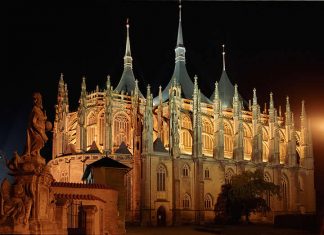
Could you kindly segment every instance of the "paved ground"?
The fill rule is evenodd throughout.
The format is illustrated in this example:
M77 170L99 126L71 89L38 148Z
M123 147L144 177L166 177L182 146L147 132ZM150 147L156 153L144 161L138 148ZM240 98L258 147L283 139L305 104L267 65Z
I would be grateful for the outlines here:
M263 225L243 225L241 226L227 226L220 228L204 228L192 226L172 227L159 227L161 228L153 227L148 228L140 227L129 227L125 230L127 235L140 235L138 234L145 235L206 235L210 234L233 235L313 235L317 234L305 231L289 229L283 229L275 228L271 226Z

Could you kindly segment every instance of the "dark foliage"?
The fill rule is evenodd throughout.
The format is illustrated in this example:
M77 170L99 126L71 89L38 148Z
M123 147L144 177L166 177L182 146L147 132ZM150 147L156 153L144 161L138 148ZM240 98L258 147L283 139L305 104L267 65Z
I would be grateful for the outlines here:
M217 198L217 202L215 206L215 221L218 223L230 223L234 224L240 222L242 216L245 216L245 220L249 223L249 217L251 213L260 212L264 213L270 210L264 198L266 194L274 195L279 196L279 186L276 185L270 182L266 182L264 179L263 173L261 170L257 170L254 172L246 171L241 174L233 176L230 184L226 184L222 185L221 192Z

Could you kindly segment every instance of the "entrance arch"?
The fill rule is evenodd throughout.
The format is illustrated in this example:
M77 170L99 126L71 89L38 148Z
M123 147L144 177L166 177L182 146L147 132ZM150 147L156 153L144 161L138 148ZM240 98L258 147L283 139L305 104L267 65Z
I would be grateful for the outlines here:
M166 226L166 210L164 206L160 206L157 211L157 226Z

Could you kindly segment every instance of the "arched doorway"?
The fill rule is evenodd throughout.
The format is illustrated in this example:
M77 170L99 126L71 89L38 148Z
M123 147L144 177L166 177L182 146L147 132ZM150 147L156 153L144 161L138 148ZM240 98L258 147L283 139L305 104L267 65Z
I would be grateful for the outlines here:
M166 226L166 210L164 206L160 206L157 211L157 226Z

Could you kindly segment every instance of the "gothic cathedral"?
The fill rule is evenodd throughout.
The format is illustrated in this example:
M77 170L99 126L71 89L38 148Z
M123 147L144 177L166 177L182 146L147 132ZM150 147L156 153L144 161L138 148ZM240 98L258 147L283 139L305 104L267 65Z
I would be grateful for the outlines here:
M197 76L192 80L187 73L186 66L185 48L183 41L180 4L177 44L175 50L175 66L173 75L164 90L160 86L158 95L154 97L148 85L145 97L140 90L132 69L132 61L128 22L126 26L127 34L124 61L124 70L116 89L112 86L108 75L105 89L88 92L86 88L86 78L82 80L78 111L69 111L68 90L62 74L59 80L56 113L53 132L53 158L49 163L54 179L59 182L82 182L81 178L87 165L104 157L109 157L125 164L132 168L125 178L126 192L126 221L146 225L164 225L205 222L214 220L214 206L222 184L230 181L232 176L246 170L263 169L265 179L281 186L282 200L268 196L266 200L271 209L266 218L272 220L274 215L285 213L315 213L314 166L311 134L303 100L300 118L300 130L295 130L294 117L287 96L285 114L281 114L281 109L276 110L272 93L270 93L268 109L261 113L254 88L252 101L247 101L239 94L237 85L233 85L227 75L225 67L225 52L223 48L223 70L219 81L215 83L215 90L211 97L206 97L199 88Z

